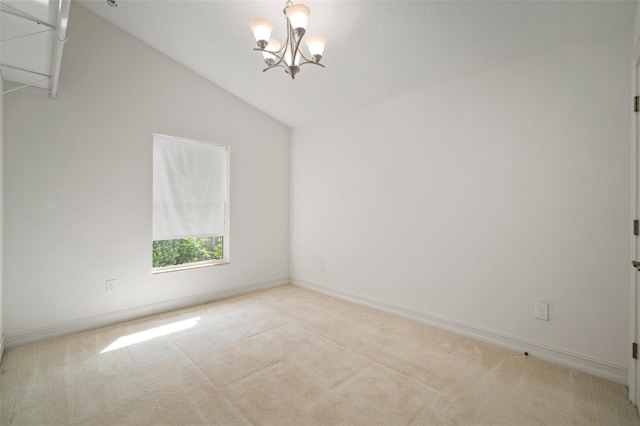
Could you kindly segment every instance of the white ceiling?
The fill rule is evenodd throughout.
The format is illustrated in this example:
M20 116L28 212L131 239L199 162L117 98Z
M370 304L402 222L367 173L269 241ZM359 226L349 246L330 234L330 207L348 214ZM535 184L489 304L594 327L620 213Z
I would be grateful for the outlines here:
M290 127L296 127L428 85L487 69L591 36L625 27L632 30L636 1L463 1L305 1L312 11L307 32L324 34L328 39L323 62L327 69L311 66L303 67L294 81L279 68L264 73L261 53L252 51L255 41L248 27L251 18L263 16L275 24L274 37L282 42L284 33L283 1L253 1L119 0L119 8L110 8L104 0L83 0L81 4L204 77Z

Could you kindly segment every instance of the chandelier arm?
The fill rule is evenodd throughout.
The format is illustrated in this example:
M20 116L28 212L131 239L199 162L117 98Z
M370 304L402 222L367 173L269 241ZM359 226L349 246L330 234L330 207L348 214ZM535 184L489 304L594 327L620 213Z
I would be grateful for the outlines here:
M275 52L269 51L265 49L259 48L253 48L254 51L258 51L268 53L274 56L279 60L269 67L270 68L274 67L278 65L283 62L285 62L282 56L281 56L277 54L283 50L281 49Z
M280 59L276 62L275 62L270 66L268 66L269 70L271 68L279 67L288 68L286 65L286 62L281 58L277 58ZM284 63L285 65L283 65Z
M257 51L267 53L280 58L280 55L277 54L281 51L270 51L265 49L259 48L253 48L254 51Z
M289 49L291 54L291 58L290 58L292 65L295 61L295 51L293 50L295 38L291 24L288 18L286 19L287 23L287 40L285 44ZM285 52L283 53L286 53L286 49L285 47Z
M281 53L283 55L275 55L282 61L284 57L284 52L285 54L287 46L289 43L290 35L289 31L291 27L289 20L286 16L286 7L284 11L285 15L285 19L287 26L287 34L285 42L283 44L280 49L276 52L274 53L279 54ZM289 2L288 0L287 5Z
M286 64L286 61L284 61L284 53L286 52L286 48L289 42L289 31L287 31L287 37L285 41L279 50L275 52L269 52L271 53L278 58L278 62L274 65L280 64L281 62L285 62ZM285 19L289 28L291 26L288 19L285 15Z
M319 66L323 68L326 68L325 65L322 64L317 62L311 61L305 61L307 62L303 62L300 64L298 65L301 66L307 64L311 64Z
M307 62L315 62L309 59L304 55L302 51L300 51L300 54L303 59Z
M300 64L301 65L309 63L318 65L322 67L323 68L327 68L322 64L313 60L308 59L301 51L301 55L304 60L305 61Z
M298 54L304 58L306 61L306 59L302 53L299 49L300 44L302 40L302 35L297 41L294 52L294 54L292 54L292 64L295 64L295 58L297 54ZM291 26L291 24L289 24L291 29L292 32L293 30L293 28ZM295 42L295 38L294 36L294 40Z
M286 69L287 68L286 66L279 63L278 63L261 70L264 72L268 71L268 70L281 67Z

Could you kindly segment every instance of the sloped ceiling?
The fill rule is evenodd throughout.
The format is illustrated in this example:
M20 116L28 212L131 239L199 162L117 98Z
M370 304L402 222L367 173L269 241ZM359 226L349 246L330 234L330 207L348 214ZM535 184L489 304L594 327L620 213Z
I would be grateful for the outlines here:
M631 36L636 1L468 1L464 2L430 1L307 1L311 11L308 33L323 33L328 39L323 61L327 69L307 65L293 81L280 68L263 73L262 54L252 51L256 43L247 25L253 17L266 17L276 25L273 36L283 42L286 24L282 13L284 2L258 1L119 0L119 8L110 8L106 2L84 0L81 4L131 34L288 126L293 128L327 118L373 102L392 97L432 84L491 68L601 33L627 28Z

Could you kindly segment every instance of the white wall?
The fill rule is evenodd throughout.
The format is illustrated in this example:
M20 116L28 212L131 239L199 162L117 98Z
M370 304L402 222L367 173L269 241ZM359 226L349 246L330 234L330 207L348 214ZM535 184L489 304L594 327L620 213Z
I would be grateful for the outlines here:
M637 44L640 39L640 1L636 1L636 7L634 23L633 34L634 47L638 45Z
M6 191L5 280L5 332L8 337L66 322L170 300L265 283L288 281L289 129L74 3L62 67L59 98L52 101L44 90L24 89L5 96ZM154 132L231 146L231 264L158 275L151 275L152 213L152 136ZM117 278L117 292L105 294L105 279Z
M3 264L3 249L4 241L3 234L4 228L3 224L4 212L3 204L4 192L3 186L4 166L3 156L4 144L3 134L4 136L3 105L4 95L2 95L4 88L4 81L0 76L0 361L2 356L4 346L3 315Z
M612 367L611 378L626 381L629 319L628 293L630 217L623 215L629 207L629 122L631 27L478 74L396 98L322 124L295 129L292 133L292 172L291 272L292 282L404 308L450 325L465 324L491 338L520 342L522 347L550 348L574 361L595 364L595 369ZM550 322L535 320L532 311L536 300L550 303ZM326 271L319 270L320 259L326 261Z

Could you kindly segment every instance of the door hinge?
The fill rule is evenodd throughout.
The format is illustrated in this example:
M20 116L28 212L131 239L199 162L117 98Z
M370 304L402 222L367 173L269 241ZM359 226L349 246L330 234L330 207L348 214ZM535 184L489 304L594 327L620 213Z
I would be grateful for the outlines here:
M634 101L634 112L639 112L640 110L640 96L635 96Z
M633 221L633 235L638 236L640 236L640 221L637 219Z
M634 359L638 359L638 346L636 342L632 343L632 358Z

